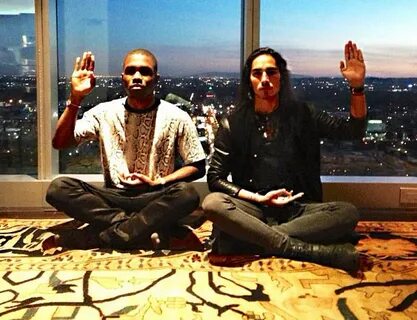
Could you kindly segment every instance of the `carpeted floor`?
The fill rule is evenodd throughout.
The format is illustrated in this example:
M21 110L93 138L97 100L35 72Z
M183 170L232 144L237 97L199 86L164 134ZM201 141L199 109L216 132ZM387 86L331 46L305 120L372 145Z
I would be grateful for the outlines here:
M89 319L209 319L300 319L304 320L365 319L383 320L396 319L417 319L417 222L361 222L356 230L363 236L356 248L374 257L375 263L371 269L364 272L364 279L354 278L342 271L313 264L277 258L252 260L246 257L236 257L234 268L214 266L208 262L209 251L134 251L126 252L103 250L74 250L44 253L40 250L40 242L50 234L49 227L68 228L73 223L66 220L9 220L0 220L0 319ZM211 224L206 222L194 232L204 241L209 237Z

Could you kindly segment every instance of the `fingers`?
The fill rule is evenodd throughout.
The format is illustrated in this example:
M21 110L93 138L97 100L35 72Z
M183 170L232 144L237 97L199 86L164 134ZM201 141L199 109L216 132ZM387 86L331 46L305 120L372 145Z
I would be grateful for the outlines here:
M136 172L132 173L129 175L129 178L132 180L142 180L142 175L138 173L134 173Z
M91 57L89 66L87 68L88 71L94 71L95 65L95 56L91 54Z
M345 58L346 61L350 59L349 52L349 43L351 42L349 42L345 44L344 52Z
M128 173L127 174L122 172L118 174L119 179L121 184L128 187L135 187L145 183L140 179L139 174L133 173L132 174Z
M87 51L83 53L82 59L79 58L81 57L77 57L74 69L78 71L79 70L81 70L94 71L95 63L95 58L91 51Z
M273 205L278 206L282 206L288 204L289 202L288 198L280 197L276 199L274 199L271 201Z
M292 194L293 191L291 190L292 191L288 191L284 188L283 188L273 191L278 194L285 194L289 195L287 194Z
M357 47L355 43L352 43L352 56L354 59L358 59L358 51Z
M77 57L74 64L74 71L78 71L80 70L80 66L81 58L79 57Z
M362 62L364 62L364 58L363 57L362 52L359 48L358 53L358 60Z
M352 41L347 41L349 42L345 44L345 48L344 52L345 56L345 60L347 61L353 58L354 58L355 53L354 52L354 45L355 47L357 46L353 44Z
M119 172L118 175L118 177L121 183L127 183L127 175L123 172Z
M81 65L81 69L84 70L86 69L87 60L88 52L84 52L82 58Z
M280 189L276 190L273 190L267 193L265 196L270 199L281 196L290 196L292 192L289 192L285 189Z
M363 56L361 50L357 48L357 45L351 41L347 41L349 42L345 44L345 48L344 52L345 56L345 60L347 61L351 59L356 59L362 62L363 62Z
M142 181L149 184L152 183L152 179L151 179L147 176L143 174L138 174L138 178Z
M297 194L292 196L291 199L292 200L294 200L302 197L304 194L305 193L301 192Z

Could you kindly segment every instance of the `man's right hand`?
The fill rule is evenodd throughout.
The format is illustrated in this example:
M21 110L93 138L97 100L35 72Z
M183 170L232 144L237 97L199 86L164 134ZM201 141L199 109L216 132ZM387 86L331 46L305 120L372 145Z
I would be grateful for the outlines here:
M95 63L94 56L89 50L88 52L84 52L82 58L77 57L74 65L74 69L71 78L71 94L70 99L72 103L79 105L82 99L92 91L95 86L96 79L95 78L94 71Z

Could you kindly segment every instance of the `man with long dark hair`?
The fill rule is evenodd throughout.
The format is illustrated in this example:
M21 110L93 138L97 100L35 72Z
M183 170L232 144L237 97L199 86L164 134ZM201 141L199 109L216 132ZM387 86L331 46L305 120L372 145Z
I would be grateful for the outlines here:
M208 173L208 184L211 192L203 202L203 208L208 218L214 222L215 241L213 251L220 254L256 253L263 255L273 255L317 263L355 273L359 268L360 262L359 255L352 243L352 233L359 218L357 207L345 202L334 202L322 203L322 191L320 177L320 138L345 139L360 139L365 133L367 111L364 93L365 66L361 50L350 40L345 46L345 62L341 61L340 68L342 74L349 84L351 93L350 117L346 119L335 118L324 112L319 112L311 105L296 100L292 92L286 62L279 53L270 48L258 48L247 59L242 75L239 107L233 114L222 120L216 136L215 149ZM232 180L227 180L230 173Z

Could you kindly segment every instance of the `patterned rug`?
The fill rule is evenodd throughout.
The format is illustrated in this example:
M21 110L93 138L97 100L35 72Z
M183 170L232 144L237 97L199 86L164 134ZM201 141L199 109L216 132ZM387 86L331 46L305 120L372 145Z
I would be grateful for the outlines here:
M67 228L75 226L68 220L9 220L0 220L0 319L147 319L266 319L305 320L366 319L382 320L395 319L417 319L417 222L361 222L356 229L362 236L356 248L375 258L373 267L365 272L362 279L354 278L342 271L309 263L277 258L251 259L247 257L236 257L234 268L214 266L208 262L209 251L151 251L71 250L46 254L40 250L40 242L51 234L48 228ZM205 242L211 232L211 224L207 222L194 231Z

